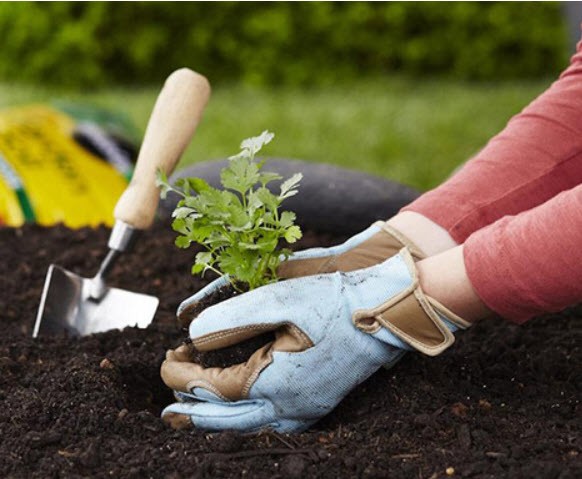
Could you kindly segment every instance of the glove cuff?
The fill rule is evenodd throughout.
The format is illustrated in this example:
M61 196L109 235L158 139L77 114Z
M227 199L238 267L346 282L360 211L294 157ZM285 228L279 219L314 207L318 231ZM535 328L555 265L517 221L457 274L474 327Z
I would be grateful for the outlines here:
M435 356L441 353L453 344L455 339L452 330L457 328L464 329L468 328L471 324L455 314L437 301L425 294L420 286L413 256L407 249L403 248L399 253L406 263L412 279L411 285L384 303L375 308L363 310L357 310L353 315L354 324L361 330L374 336L382 327L413 348L429 356Z
M399 231L389 225L388 225L386 221L378 221L373 224L382 229L389 234L400 244L400 248L405 246L411 254L414 260L418 261L427 257L427 255L411 240L406 236Z

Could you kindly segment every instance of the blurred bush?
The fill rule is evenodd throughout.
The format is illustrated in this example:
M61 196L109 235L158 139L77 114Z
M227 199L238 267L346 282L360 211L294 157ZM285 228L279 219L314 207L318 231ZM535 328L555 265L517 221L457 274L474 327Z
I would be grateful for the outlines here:
M566 62L566 31L559 3L320 3L246 3L101 2L95 3L43 3L0 2L0 79L81 87L91 87L114 83L148 83L161 80L174 67L186 65L210 75L214 82L240 80L254 84L324 84L340 80L397 71L416 75L439 74L465 79L527 78L554 75Z

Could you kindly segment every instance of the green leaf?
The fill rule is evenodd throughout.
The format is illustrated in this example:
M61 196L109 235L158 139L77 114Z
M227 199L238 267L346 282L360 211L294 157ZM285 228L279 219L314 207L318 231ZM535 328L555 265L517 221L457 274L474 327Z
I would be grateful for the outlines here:
M203 179L201 178L188 178L185 180L187 180L190 186L195 192L200 193L208 190L213 188Z
M288 191L284 194L279 196L279 199L282 200L292 197L298 194L298 190L294 189Z
M213 188L203 179L194 177L192 178L181 178L175 181L175 187L182 189L185 195L188 196L191 194L191 190L197 193Z
M242 141L240 146L242 150L246 150L250 152L253 156L262 149L263 146L271 142L275 135L267 130L264 130L259 136L248 138Z
M276 173L272 172L261 172L259 176L259 182L260 182L262 186L266 186L269 182L282 179L282 176Z
M163 200L167 197L167 193L172 190L172 187L169 185L166 173L165 173L159 168L156 172L156 178L155 183L156 187L160 188L160 196Z
M213 254L210 252L198 252L196 256L196 263L206 265L211 265L214 261Z
M239 196L232 192L227 190L222 190L220 193L222 197L222 201L226 204L230 205L234 205L238 206L242 208L242 204L239 198Z
M296 214L294 212L288 211L283 211L281 215L279 221L280 226L284 228L287 228L291 226L294 222L296 218Z
M172 217L181 219L186 218L186 217L191 215L196 217L197 216L201 216L196 214L196 210L192 208L184 206L183 207L179 207L174 210L172 214Z
M275 211L279 207L280 201L278 197L270 192L266 187L262 187L256 190L256 195L265 206L270 210Z
M175 240L175 245L180 248L187 248L190 246L191 240L186 236L178 236Z
M254 250L260 250L262 245L258 244L244 242L239 242L238 244L241 248L245 249Z
M280 188L281 192L279 196L282 199L295 195L297 192L296 188L297 188L299 183L304 176L300 173L296 173L288 179L282 183Z
M259 181L263 187L264 186L265 186L272 181L280 180L284 178L283 177L277 173L273 173L268 171L265 171L259 175Z
M278 235L274 235L272 236L267 236L263 238L259 241L260 249L262 252L271 253L276 250L279 241L278 240Z
M221 191L210 187L209 189L202 191L195 197L189 198L185 201L186 205L195 208L199 213L207 215L211 217L220 217L222 212L226 210L231 201L228 195L223 195Z
M261 208L264 204L262 200L260 198L256 191L253 191L248 194L247 199L247 205L248 211L251 216L254 214L257 209Z
M176 179L175 186L177 189L181 189L183 193L187 196L191 194L191 189L189 185L189 183L186 178L182 178L177 180Z
M246 193L259 179L259 169L257 164L244 158L233 159L229 164L229 166L221 171L221 182L224 187L238 192L242 194Z
M156 169L156 186L161 186L161 184L168 184L167 174L160 169Z
M191 273L192 275L196 275L204 272L206 268L206 266L202 264L196 263L194 263L191 268Z
M210 240L212 236L217 234L215 226L209 225L193 225L192 231L189 236L192 240L199 244L204 244Z
M232 245L229 247L224 249L218 262L220 270L241 281L246 282L251 278L255 272L254 261L256 257L256 253L248 250L239 249L237 245Z
M295 242L302 237L302 233L300 228L298 228L300 227L295 225L290 227L285 231L284 239L289 243L293 243Z
M186 221L182 218L176 218L172 223L172 229L177 232L185 235L189 233L189 230L188 230Z
M249 150L242 150L242 151L235 155L228 157L228 161L229 160L245 159L252 160L253 156Z

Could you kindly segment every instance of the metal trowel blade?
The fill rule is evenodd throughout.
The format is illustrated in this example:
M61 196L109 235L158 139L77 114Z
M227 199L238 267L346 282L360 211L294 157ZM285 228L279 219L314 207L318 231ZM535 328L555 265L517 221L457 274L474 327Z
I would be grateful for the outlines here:
M104 296L97 301L90 297L91 279L83 278L54 264L49 267L33 332L33 337L48 334L58 334L66 331L71 335L82 336L114 329L122 329L128 326L147 327L152 321L159 302L158 298L149 295L131 292L116 288L108 288Z

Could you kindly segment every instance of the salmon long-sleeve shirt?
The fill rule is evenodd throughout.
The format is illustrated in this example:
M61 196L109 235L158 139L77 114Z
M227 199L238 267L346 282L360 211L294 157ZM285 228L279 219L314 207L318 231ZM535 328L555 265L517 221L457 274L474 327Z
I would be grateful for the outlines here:
M458 243L464 243L465 264L469 278L476 292L487 306L505 318L520 323L538 314L557 311L582 301L582 41L569 66L555 83L521 112L510 120L505 129L495 137L453 177L437 188L425 194L404 209L422 214L445 228Z

